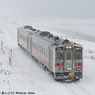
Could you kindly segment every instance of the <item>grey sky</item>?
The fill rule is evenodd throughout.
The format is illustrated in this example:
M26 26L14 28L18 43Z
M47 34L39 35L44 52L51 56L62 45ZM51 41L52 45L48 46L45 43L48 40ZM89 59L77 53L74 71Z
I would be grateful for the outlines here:
M59 17L64 18L95 18L95 0L0 0L0 14L13 15L15 15L19 16L19 15L23 16L44 17L50 17L61 18Z

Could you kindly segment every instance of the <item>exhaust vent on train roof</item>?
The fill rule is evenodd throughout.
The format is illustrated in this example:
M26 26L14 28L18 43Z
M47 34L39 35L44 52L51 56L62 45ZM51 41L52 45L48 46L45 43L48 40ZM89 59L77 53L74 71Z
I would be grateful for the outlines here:
M54 36L51 34L48 35L49 39L50 38Z
M33 31L36 31L36 29L33 29Z
M58 36L55 36L53 37L54 41L59 41L60 40Z
M41 33L40 31L40 36L46 37L50 37L49 38L54 36L51 34L49 33L51 32L43 31Z
M67 39L63 41L63 44L67 44L70 43L69 40L67 40Z
M23 27L25 28L24 29L34 30L33 29L33 27L28 25L27 25Z

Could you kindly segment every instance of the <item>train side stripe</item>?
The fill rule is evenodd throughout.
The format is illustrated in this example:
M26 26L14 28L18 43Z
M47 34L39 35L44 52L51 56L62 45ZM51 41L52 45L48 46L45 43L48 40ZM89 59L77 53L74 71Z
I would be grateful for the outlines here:
M34 49L32 47L32 51L39 55L41 57L46 61L49 62L48 58L47 58L38 52Z
M56 63L55 66L60 67L58 66L63 67L64 65L64 63Z
M82 63L74 63L74 66L82 66Z

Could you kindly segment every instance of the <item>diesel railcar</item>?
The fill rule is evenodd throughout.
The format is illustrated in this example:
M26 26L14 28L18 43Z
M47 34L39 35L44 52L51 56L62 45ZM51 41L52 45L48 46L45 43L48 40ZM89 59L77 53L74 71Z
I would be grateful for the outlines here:
M67 40L62 39L57 36L53 36L50 32L37 30L32 28L31 26L26 26L18 28L17 37L18 41L18 45L25 49L30 55L34 57L42 64L52 73L55 80L63 80L67 81L78 80L83 77L83 47L79 44L72 42L66 39Z

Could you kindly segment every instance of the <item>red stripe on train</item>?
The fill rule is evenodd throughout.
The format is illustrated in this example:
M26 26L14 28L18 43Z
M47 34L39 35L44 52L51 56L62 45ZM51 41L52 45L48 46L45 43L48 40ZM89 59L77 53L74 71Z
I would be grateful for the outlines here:
M38 52L34 49L32 47L32 51L39 55L41 57L46 61L49 62L48 58L47 58Z
M55 66L59 67L60 65L60 67L64 66L64 63L56 63Z
M74 66L82 66L82 63L74 63Z

